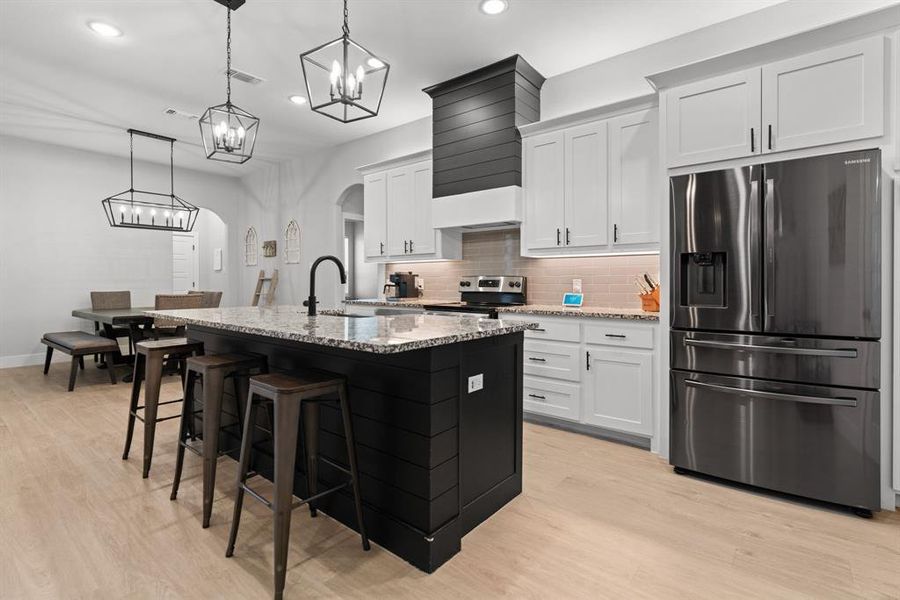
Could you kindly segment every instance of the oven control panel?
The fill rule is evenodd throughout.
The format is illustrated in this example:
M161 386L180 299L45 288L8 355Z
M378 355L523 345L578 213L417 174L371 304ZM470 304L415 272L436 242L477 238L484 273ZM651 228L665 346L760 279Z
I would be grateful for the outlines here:
M506 293L510 292L515 293L524 294L526 278L521 276L468 276L462 278L459 282L459 292L487 292Z

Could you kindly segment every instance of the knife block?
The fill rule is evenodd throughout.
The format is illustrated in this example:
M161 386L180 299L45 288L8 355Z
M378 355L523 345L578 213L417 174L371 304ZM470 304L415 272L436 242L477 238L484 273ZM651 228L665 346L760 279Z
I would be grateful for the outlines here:
M660 308L660 298L659 285L649 293L645 294L639 294L642 306L642 310L646 312L659 312Z

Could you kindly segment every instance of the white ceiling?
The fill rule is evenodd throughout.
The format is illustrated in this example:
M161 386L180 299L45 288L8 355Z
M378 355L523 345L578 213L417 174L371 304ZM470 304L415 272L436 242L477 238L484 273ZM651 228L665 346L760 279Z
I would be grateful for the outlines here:
M233 15L233 66L266 79L259 87L233 82L233 102L262 119L255 157L243 167L203 160L197 122L163 115L168 106L200 115L207 106L224 102L224 39L225 9L211 0L0 0L0 131L6 134L115 154L127 154L128 144L122 129L131 127L177 137L176 164L238 175L255 166L296 156L306 151L332 146L430 115L431 104L421 89L519 52L547 77L775 4L780 0L511 0L508 12L493 18L480 13L476 0L350 0L350 35L392 64L381 113L376 118L344 125L289 102L287 96L304 92L298 53L341 35L341 6L339 0L250 0ZM125 32L122 38L100 38L84 25L91 19L111 23Z

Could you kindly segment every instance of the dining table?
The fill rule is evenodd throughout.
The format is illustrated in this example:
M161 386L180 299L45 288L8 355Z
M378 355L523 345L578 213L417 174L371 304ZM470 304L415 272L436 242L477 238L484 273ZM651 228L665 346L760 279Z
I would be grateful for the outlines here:
M128 327L132 346L146 337L153 324L153 318L146 315L146 311L155 310L153 306L107 309L79 308L72 311L71 316L102 324L105 337L115 339L114 327ZM134 361L134 354L123 355L120 350L114 357L114 365L132 365ZM122 379L127 382L131 377L131 372Z

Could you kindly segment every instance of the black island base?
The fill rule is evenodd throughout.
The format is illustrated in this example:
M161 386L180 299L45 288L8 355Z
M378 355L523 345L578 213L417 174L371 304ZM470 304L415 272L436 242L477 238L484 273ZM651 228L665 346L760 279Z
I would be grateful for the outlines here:
M522 331L395 353L371 353L188 324L188 338L204 341L206 353L249 352L267 355L272 372L306 368L324 369L347 376L356 440L365 523L371 540L430 574L460 550L463 537L522 491L522 395L523 335ZM328 402L319 408L320 456L344 467L348 466L340 412ZM357 529L352 492L347 488L320 501L316 507L351 528ZM258 429L252 469L268 479L274 478L271 443L263 429ZM319 489L344 482L347 476L324 461L319 461ZM294 494L302 499L308 496L301 439L298 449ZM223 448L235 448L239 434L237 426L226 429L220 437ZM225 414L244 410L230 394L223 402L223 424L230 418Z

